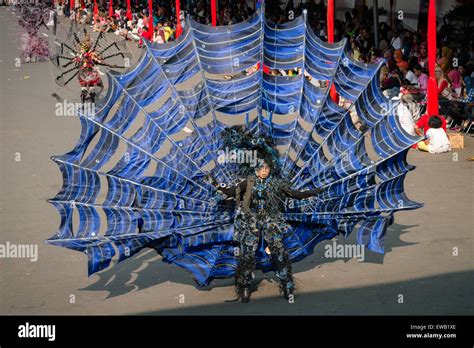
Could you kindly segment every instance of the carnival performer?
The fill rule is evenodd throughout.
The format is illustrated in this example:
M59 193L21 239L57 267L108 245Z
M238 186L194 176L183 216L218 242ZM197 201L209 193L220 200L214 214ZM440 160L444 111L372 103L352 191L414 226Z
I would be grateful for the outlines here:
M74 43L58 43L59 48L57 53L51 60L53 64L57 66L62 73L56 77L56 81L59 85L64 86L71 82L76 76L81 88L81 102L84 103L89 100L91 103L95 103L97 96L104 88L99 69L99 65L111 68L123 68L125 67L109 62L109 60L118 56L125 58L125 54L120 49L116 42L105 45L100 41L105 39L102 33L93 41L85 28L82 32L73 34ZM115 51L110 52L111 49L115 49ZM83 34L82 38L78 35Z
M254 271L256 264L255 254L261 242L266 244L265 252L270 255L277 277L280 282L280 289L287 301L293 296L294 290L291 262L283 241L285 234L290 227L286 221L282 212L288 198L299 200L309 198L318 194L322 190L318 189L303 191L292 190L288 183L281 178L279 164L275 150L261 138L259 147L257 165L253 173L236 185L232 187L217 183L213 176L209 179L226 200L231 199L235 200L234 239L239 244L237 255L238 264L235 276L235 288L238 298L244 303L249 302L251 294L251 282L254 277Z
M95 103L97 91L96 90L96 86L103 90L103 85L97 65L106 65L101 58L92 48L92 44L89 36L87 34L85 38L82 42L81 41L79 54L75 57L75 61L78 67L78 80L81 87L81 102L84 104L89 96L91 103Z
M45 23L49 15L49 11L46 6L42 4L34 6L26 4L18 4L20 18L19 19L19 25L27 31L23 33L20 38L19 48L21 52L20 57L21 61L25 63L48 60L51 55L47 40L39 35L40 28L43 26L49 30Z

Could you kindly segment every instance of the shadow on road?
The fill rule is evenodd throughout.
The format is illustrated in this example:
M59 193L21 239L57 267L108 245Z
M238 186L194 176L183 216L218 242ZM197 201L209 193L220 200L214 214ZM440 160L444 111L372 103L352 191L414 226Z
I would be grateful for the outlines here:
M170 282L196 286L195 282L185 270L177 266L162 262L160 256L153 250L145 250L137 255L120 263L113 263L111 267L95 275L98 279L92 284L79 290L92 291L107 291L110 298L123 295L129 292L141 290L166 282ZM333 242L327 240L318 244L315 248L315 253L292 265L294 274L310 270L316 267L320 267L324 264L341 260L341 258L324 258L324 246ZM414 244L402 241L400 236L408 232L413 226L393 224L387 232L385 241L386 253L392 252L392 248L408 246ZM383 263L384 255L372 252L365 249L365 262L379 264ZM207 287L199 288L205 291L215 287L225 287L233 285L233 279L216 279ZM264 279L273 279L273 273L267 273L257 272L255 282L256 288ZM355 243L355 233L344 241L340 238L338 242ZM348 262L349 258L342 260Z
M347 288L325 291L296 294L294 303L289 303L281 297L252 298L249 304L238 303L219 303L208 305L189 307L185 307L169 310L155 310L136 314L143 315L474 315L474 304L471 299L474 288L474 271L465 271L433 276L398 282L354 288ZM399 303L401 294L403 298L403 303Z

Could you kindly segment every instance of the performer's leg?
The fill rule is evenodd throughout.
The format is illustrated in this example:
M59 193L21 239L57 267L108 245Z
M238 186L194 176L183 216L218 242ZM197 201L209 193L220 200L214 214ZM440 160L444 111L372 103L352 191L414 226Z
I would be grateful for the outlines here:
M95 87L93 86L92 86L89 93L91 102L93 104L95 103L96 95Z
M417 146L420 151L429 152L429 148L427 144L426 145L424 141L420 141L417 145Z
M87 88L88 87L82 87L81 90L81 101L83 105L86 101L88 93Z
M93 103L94 104L96 100L98 94L102 93L102 91L104 87L102 81L99 81L99 83L92 87L92 92L90 93L91 99L91 103Z
M246 235L240 244L240 248L237 256L238 264L235 276L235 281L236 291L242 302L249 302L251 290L250 292L251 281L253 277L253 272L255 268L256 262L255 256L255 252L258 246L258 236L249 231L246 231Z
M288 252L285 248L283 244L283 235L279 232L269 232L266 240L269 246L271 253L271 257L276 271L276 275L280 282L280 288L283 293L285 298L289 300L291 296L293 296L294 289L294 285L292 273L292 267Z

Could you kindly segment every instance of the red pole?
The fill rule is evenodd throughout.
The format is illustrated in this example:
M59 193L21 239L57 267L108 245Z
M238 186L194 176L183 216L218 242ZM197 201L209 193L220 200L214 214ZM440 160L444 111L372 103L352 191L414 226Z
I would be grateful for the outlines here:
M95 17L98 13L98 7L97 0L94 0L94 4L93 13Z
M212 26L214 26L214 28L217 24L217 11L216 0L211 0L211 8L212 22Z
M333 44L334 40L334 0L328 0L327 11L327 26L328 42Z
M181 35L182 31L180 16L181 11L180 10L180 0L176 0L176 14L177 22L175 36L176 40Z
M149 33L152 34L153 34L154 28L153 9L153 2L152 0L148 0L149 10ZM154 37L152 36L151 36L152 38Z
M109 16L113 16L114 14L113 4L113 0L110 0L109 3Z
M427 106L428 116L437 115L439 111L438 106L438 89L437 82L435 77L436 57L436 26L437 28L436 19L436 0L430 0L429 4L428 15L428 60L429 76L427 96L428 105Z
M327 28L328 42L333 44L334 40L334 9L335 3L334 5L334 0L328 0L327 11ZM333 101L337 103L338 103L339 100L337 92L333 83L330 88L330 96Z
M75 7L75 5L74 0L70 0L70 10L73 11Z
M127 0L126 3L127 4L127 8L126 17L130 20L132 20L132 16L131 7L130 0Z
M84 0L80 0L81 9L84 10L85 9L85 5Z

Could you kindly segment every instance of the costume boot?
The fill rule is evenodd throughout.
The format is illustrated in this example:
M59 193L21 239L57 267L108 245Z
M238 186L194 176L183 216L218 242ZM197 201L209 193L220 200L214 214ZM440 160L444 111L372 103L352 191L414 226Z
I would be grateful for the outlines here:
M243 248L243 253L238 259L238 264L235 276L235 283L237 296L241 299L241 302L245 303L249 302L251 294L251 282L254 276L253 272L255 267L256 262L253 247Z
M283 249L280 249L278 254L272 255L276 271L276 275L280 282L280 290L283 294L283 295L286 300L290 300L294 292L294 284L291 269L292 271L291 264L287 251Z
M83 89L81 92L81 103L84 104L85 104L87 97L88 93L87 90Z
M239 298L240 298L242 303L248 303L250 299L251 295L251 293L250 286L246 286L242 287L239 287Z

